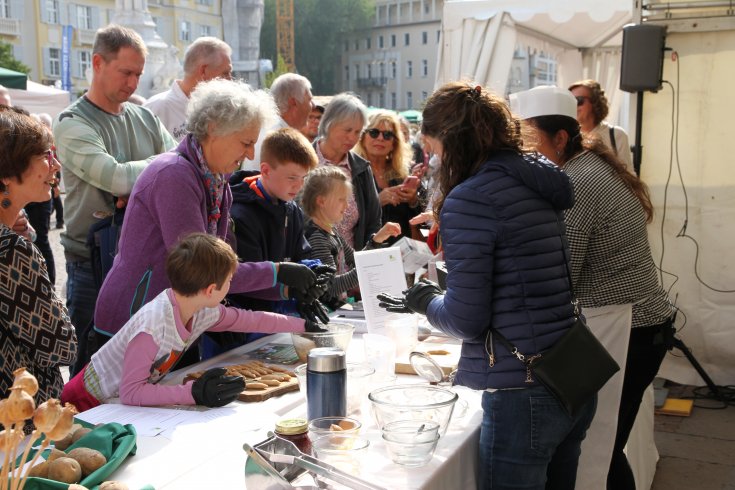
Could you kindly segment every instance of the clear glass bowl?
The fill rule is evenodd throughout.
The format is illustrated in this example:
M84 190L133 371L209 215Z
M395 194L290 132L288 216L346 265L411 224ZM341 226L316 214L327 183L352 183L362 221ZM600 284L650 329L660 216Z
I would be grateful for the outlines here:
M347 434L345 435L327 435L319 437L312 441L312 448L316 457L320 460L325 462L354 475L361 475L361 463L367 452L369 445L369 440L354 434Z
M383 438L390 441L404 443L423 443L432 441L438 437L439 429L439 423L426 420L399 420L385 425L382 429Z
M455 403L458 399L458 395L450 390L428 385L416 384L414 385L396 385L379 388L369 393L368 397L371 402L373 414L377 424L381 429L391 422L408 420L431 421L439 424L439 434L444 435L451 419Z
M362 425L358 420L347 417L320 417L309 422L308 428L311 438L317 438L326 435L358 434Z
M313 348L322 347L336 347L346 351L352 338L355 328L353 325L344 323L331 323L323 326L327 331L325 332L292 332L291 337L297 356L301 362L306 362L308 354Z
M434 439L423 442L399 442L386 439L384 434L383 441L385 444L392 461L400 465L416 467L426 465L432 458L440 435L436 434Z

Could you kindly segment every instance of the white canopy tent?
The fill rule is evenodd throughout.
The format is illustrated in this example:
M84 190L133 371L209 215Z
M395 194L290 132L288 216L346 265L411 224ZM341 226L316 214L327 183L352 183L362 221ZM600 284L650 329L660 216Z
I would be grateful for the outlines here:
M33 82L29 80L27 83L27 90L9 89L12 102L14 106L21 107L31 113L48 113L53 118L70 104L70 96L69 92Z
M544 53L558 62L557 86L565 86L582 78L592 78L598 80L606 90L610 104L610 120L627 127L626 117L619 118L621 105L627 110L627 97L618 90L620 65L621 27L632 20L632 0L450 0L445 2L442 23L442 43L440 47L437 71L437 86L447 81L469 78L504 95L507 91L507 83L515 51L518 47Z

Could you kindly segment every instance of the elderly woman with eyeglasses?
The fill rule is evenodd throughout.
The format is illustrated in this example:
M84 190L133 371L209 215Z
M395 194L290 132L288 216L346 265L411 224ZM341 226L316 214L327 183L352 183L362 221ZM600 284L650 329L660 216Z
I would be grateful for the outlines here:
M605 143L625 165L628 172L635 173L633 165L628 136L624 129L618 126L614 126L605 121L609 112L608 101L603 90L597 81L588 79L578 81L570 85L569 89L575 97L577 106L577 120L583 133L594 135Z
M314 145L319 161L319 166L334 165L340 168L351 180L353 189L343 220L334 227L353 249L361 250L381 227L381 206L370 163L352 150L359 141L367 121L367 108L355 95L344 93L336 96L329 102L319 126L319 136Z
M232 196L226 176L238 169L244 158L252 158L261 127L275 115L275 104L267 92L254 90L244 82L217 79L199 84L191 96L187 110L187 134L177 148L154 159L138 178L130 196L119 243L119 251L99 293L95 315L95 331L101 331L108 338L121 329L135 311L170 286L165 270L166 253L183 237L195 232L206 233L223 239L227 237ZM247 293L261 299L275 300L286 299L297 290L306 290L315 286L317 276L305 265L282 262L241 262L232 277L230 292Z
M379 111L370 116L366 130L362 134L355 149L356 153L369 161L374 177L382 210L382 223L395 222L400 224L402 236L411 236L410 219L420 213L419 198L420 179L415 176L409 176L409 167L411 156L411 148L404 138L398 117L393 113L386 111ZM389 241L393 242L399 237L395 237Z
M0 274L3 278L3 286L0 290L0 343L2 350L0 357L0 398L6 398L13 383L15 370L23 366L38 379L39 390L35 397L36 403L60 396L63 385L60 366L70 364L76 357L77 341L74 327L71 323L64 304L56 294L49 278L46 264L39 250L29 241L12 230L20 210L29 203L49 201L51 194L51 185L60 166L51 152L52 137L48 129L20 110L0 105L0 170Z

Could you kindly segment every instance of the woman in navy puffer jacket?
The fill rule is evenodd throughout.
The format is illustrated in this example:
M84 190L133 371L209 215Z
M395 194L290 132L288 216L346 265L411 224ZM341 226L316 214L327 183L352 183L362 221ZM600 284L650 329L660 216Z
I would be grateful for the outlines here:
M560 223L563 210L573 206L573 192L568 177L542 156L523 153L519 125L501 98L465 82L452 82L441 87L428 99L423 114L422 134L441 157L440 190L444 197L435 203L448 273L446 293L442 293L434 283L419 282L407 291L403 302L409 310L426 314L432 325L463 341L456 383L484 391L482 401L484 413L480 439L480 488L573 489L580 446L595 410L594 400L575 417L570 417L547 389L535 381L527 383L526 367L489 332L492 325L528 356L551 348L574 322Z

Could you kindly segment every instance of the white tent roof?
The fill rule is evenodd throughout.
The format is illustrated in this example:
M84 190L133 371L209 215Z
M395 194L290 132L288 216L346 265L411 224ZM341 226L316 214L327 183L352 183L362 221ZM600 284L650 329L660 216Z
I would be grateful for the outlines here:
M556 57L559 66L558 85L563 86L585 76L599 79L603 84L609 76L600 76L599 66L585 72L581 49L620 46L622 26L632 20L632 0L450 0L444 3L442 26L442 44L440 48L436 85L463 78L471 78L504 94L514 51L519 44ZM609 68L620 69L608 60L601 69L606 72ZM617 72L613 83L617 88Z
M33 82L29 80L27 83L27 90L9 89L13 106L21 107L31 113L49 113L53 119L70 104L70 96L69 92Z

